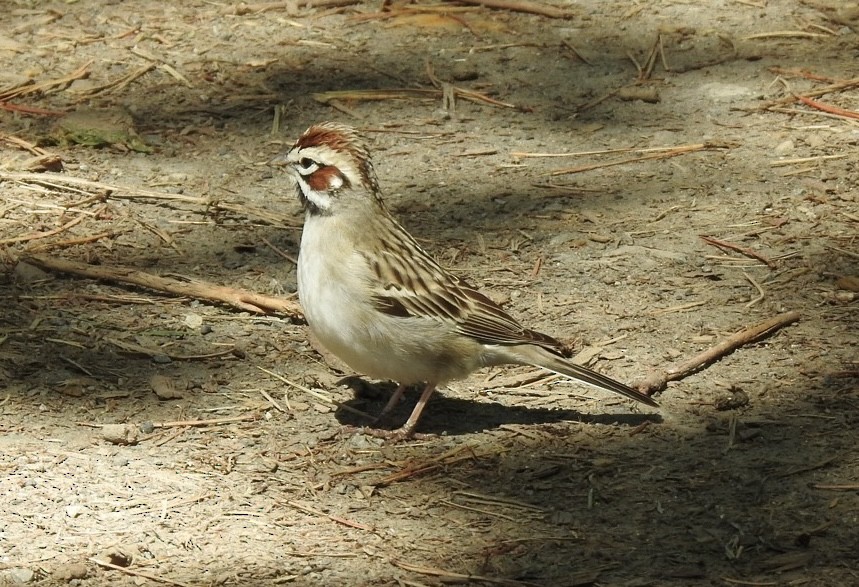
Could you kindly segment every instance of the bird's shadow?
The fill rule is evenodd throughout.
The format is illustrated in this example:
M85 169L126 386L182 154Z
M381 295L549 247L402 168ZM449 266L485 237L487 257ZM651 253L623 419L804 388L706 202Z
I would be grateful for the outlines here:
M660 423L663 417L655 413L605 413L599 414L583 413L575 410L509 406L487 401L474 401L449 397L440 390L435 391L418 425L417 432L429 434L461 435L494 429L508 424L531 425L570 421L591 424L637 426L647 422ZM351 389L356 396L340 405L335 416L342 425L357 427L370 426L382 429L396 429L405 422L415 405L420 390L408 389L403 399L382 422L374 423L373 419L379 414L396 388L396 384L388 382L372 383L358 377L349 377L340 382Z

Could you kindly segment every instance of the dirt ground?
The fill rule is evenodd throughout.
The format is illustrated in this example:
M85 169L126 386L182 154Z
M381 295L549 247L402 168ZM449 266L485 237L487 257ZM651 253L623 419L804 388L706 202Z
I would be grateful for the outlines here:
M458 583L518 586L859 585L859 342L856 335L859 280L859 4L842 0L584 0L554 4L562 18L466 5L398 4L300 1L245 5L211 2L5 2L0 17L0 218L2 321L0 329L0 585L227 585L437 586ZM678 364L741 330L793 310L800 319L667 386L655 411L524 368L487 369L435 396L419 429L429 439L388 445L355 429L380 410L393 386L355 378L313 347L302 320L284 311L258 315L226 304L42 268L34 255L111 271L118 267L284 297L293 296L301 217L290 179L266 164L311 124L326 119L354 124L368 137L386 200L403 223L443 264L467 276L528 325L567 341L594 368L630 383ZM416 399L413 392L395 415L404 420ZM354 93L390 90L365 101Z

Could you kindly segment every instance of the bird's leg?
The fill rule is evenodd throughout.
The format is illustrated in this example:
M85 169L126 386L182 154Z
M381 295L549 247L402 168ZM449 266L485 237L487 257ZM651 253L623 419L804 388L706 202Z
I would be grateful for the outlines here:
M383 420L400 401L405 391L407 386L403 384L399 384L398 388L394 392L383 409L373 423L373 424L377 424Z
M436 383L429 382L424 389L416 405L408 419L404 425L393 433L391 438L396 440L410 438L413 434L416 426L421 416L423 411L436 387Z
M435 383L428 383L424 389L416 405L406 423L400 428L395 430L365 429L364 433L380 438L395 442L415 437L420 438L425 437L425 435L415 434L414 430L435 388ZM394 396L402 395L401 390L403 385L395 392Z

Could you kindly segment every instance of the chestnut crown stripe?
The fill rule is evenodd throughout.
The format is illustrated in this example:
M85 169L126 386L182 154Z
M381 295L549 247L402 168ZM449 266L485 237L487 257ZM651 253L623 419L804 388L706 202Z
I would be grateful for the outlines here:
M312 173L311 177L323 171L322 177L329 181L333 176L331 171L324 171L333 168L339 174L345 185L350 185L349 178L331 165L312 156L315 151L329 150L344 155L356 163L360 175L359 180L376 195L380 191L372 164L369 149L353 128L335 123L325 122L310 127L294 144L293 150L298 149L302 154L307 149L309 158L319 166L319 170ZM313 189L323 189L323 178L314 183L308 182Z

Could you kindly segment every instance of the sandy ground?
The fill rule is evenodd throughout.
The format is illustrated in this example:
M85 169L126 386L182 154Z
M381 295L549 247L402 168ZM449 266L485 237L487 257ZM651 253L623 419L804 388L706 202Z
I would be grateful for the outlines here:
M455 583L519 586L845 585L858 583L859 492L857 306L859 274L859 78L859 9L855 2L778 0L558 2L563 18L471 6L357 5L85 2L3 2L0 20L0 241L2 248L0 371L0 584L440 586ZM357 379L313 348L302 320L283 311L259 315L225 304L35 267L30 256L216 284L287 298L296 290L294 264L302 219L290 180L265 163L321 119L351 123L368 137L387 202L404 224L443 264L466 276L528 325L562 338L600 371L631 383L684 361L732 334L787 311L800 318L658 392L661 410L650 410L521 367L480 372L439 392L420 426L429 439L390 445L354 430L383 406L392 384ZM355 99L358 90L397 90L371 100ZM394 418L405 418L416 399L412 393Z

